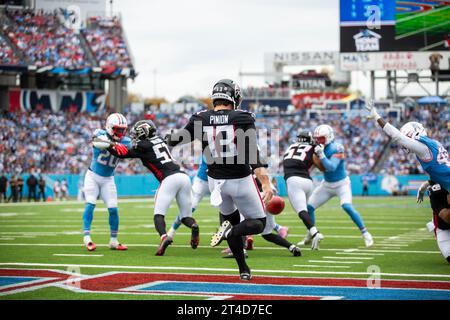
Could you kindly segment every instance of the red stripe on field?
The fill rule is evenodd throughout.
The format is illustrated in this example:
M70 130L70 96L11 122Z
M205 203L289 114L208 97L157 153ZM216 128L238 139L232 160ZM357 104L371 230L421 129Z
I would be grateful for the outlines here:
M243 284L244 282L240 281L238 275L205 275L181 274L123 273L89 279L81 280L81 285L83 289L92 290L116 290L152 282L157 281L180 281L238 283ZM297 285L314 286L367 287L367 281L362 279L314 278L276 277L254 276L249 284ZM381 280L381 287L388 288L442 289L450 290L450 282L438 281Z

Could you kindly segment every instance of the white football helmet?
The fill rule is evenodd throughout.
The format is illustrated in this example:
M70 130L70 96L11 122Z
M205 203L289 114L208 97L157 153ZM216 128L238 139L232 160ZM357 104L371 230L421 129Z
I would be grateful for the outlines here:
M316 143L324 145L328 145L330 143L334 140L334 133L332 128L328 125L320 125L314 129L313 137Z
M106 121L106 128L105 126L106 131L111 138L115 141L120 141L125 134L127 129L127 121L125 117L121 114L119 113L114 113L110 115L109 115Z
M401 127L400 132L407 137L415 139L421 136L427 136L426 130L421 123L420 123L412 121L408 122Z

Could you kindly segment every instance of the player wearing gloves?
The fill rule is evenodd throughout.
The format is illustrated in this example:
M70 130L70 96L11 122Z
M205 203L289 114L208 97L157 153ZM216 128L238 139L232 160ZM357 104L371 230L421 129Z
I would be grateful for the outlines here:
M376 120L385 133L392 138L393 141L401 146L408 152L413 152L424 170L430 177L432 181L439 184L448 192L450 191L450 159L447 151L439 142L428 137L425 129L422 124L415 122L408 122L399 130L384 120L378 113L372 101L366 102L366 108L370 113L368 118Z
M122 144L118 143L109 149L111 153L120 158L139 158L144 166L152 172L159 181L160 185L155 196L154 215L154 221L155 227L160 236L160 245L156 253L157 257L164 255L166 249L172 242L172 238L167 235L166 229L165 216L173 199L176 199L180 212L182 223L191 229L191 248L196 249L199 243L199 226L192 217L191 193L191 188L189 176L179 169L180 167L173 158L166 144L161 137L157 135L155 126L153 122L149 120L140 120L134 125L131 132L131 136L133 139L132 147L127 147Z
M83 228L84 236L83 240L88 251L92 251L96 249L96 245L91 238L91 226L93 219L93 214L99 194L108 209L110 230L110 239L109 248L117 250L127 250L126 246L119 243L117 237L119 226L119 220L117 204L117 192L114 180L114 171L117 165L119 159L106 150L113 143L118 142L124 145L129 145L131 140L125 136L127 128L127 122L125 117L119 113L113 113L106 119L106 126L104 130L98 129L94 132L93 145L93 154L91 163L86 173L84 181L84 190L86 203L83 215Z
M340 200L340 204L343 209L357 226L361 232L366 247L371 247L374 243L371 235L368 231L359 213L354 208L352 204L352 196L350 180L345 169L345 162L344 147L340 144L334 141L334 136L333 129L327 125L320 125L314 130L313 137L316 144L314 151L320 160L324 168L324 179L321 184L313 191L308 204L308 210L312 223L315 224L315 210L336 195ZM308 232L304 241L305 245L311 241L311 234Z

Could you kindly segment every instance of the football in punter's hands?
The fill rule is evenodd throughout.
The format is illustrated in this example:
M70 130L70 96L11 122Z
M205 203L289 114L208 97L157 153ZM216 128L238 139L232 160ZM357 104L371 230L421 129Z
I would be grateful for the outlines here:
M94 136L93 143L92 141L94 147L100 149L105 149L109 148L112 144L111 140L105 135L100 135L95 137Z

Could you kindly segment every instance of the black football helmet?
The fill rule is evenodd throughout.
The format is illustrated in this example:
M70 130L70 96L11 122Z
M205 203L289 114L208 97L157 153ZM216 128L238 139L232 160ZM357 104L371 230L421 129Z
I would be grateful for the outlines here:
M232 80L227 79L220 80L214 85L211 98L212 98L213 104L215 100L225 100L229 101L233 103L234 109L238 109L242 101L242 95L241 90L238 84Z
M143 140L151 138L156 135L156 127L152 120L140 120L134 124L131 130L130 134L133 139L142 140Z
M313 142L313 137L311 132L307 130L302 130L298 133L297 137L297 141L300 142L308 144L312 144Z

